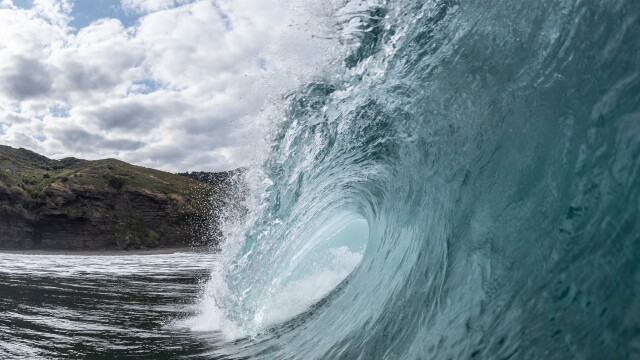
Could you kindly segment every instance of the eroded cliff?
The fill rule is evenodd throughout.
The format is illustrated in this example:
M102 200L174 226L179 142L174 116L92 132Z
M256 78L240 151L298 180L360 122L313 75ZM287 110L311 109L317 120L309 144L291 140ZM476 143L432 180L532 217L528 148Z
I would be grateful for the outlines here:
M183 176L135 166L113 159L89 161L70 158L59 160L52 160L27 150L0 146L0 248L16 249L112 250L215 245L219 237L218 223L220 209L229 198L230 188L225 182L214 185L201 182Z

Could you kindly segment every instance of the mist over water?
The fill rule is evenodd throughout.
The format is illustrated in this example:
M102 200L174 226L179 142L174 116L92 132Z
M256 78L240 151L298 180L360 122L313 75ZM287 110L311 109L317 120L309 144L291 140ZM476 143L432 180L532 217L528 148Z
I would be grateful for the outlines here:
M247 177L252 194L247 225L228 233L223 267L213 273L192 328L218 330L228 342L214 354L235 357L292 359L633 358L640 356L639 258L640 252L640 175L640 6L634 1L478 1L347 2L335 15L336 26L347 52L338 68L320 71L316 78L285 97L285 113L272 132L269 157Z

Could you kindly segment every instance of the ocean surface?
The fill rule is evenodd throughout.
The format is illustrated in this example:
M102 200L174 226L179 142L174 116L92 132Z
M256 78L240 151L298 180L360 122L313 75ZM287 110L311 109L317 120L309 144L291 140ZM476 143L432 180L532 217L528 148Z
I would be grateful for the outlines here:
M23 359L27 360L52 359L191 359L212 358L199 356L214 348L219 335L204 332L196 333L176 322L196 313L195 305L203 284L207 280L217 255L196 253L179 253L167 255L91 256L61 255L30 255L0 254L0 355L0 359Z
M34 257L23 267L2 257L0 352L46 358L120 358L335 359L640 359L640 2L636 0L567 0L407 1L339 1L329 21L343 52L305 84L282 97L281 114L273 117L268 155L238 182L247 196L241 217L232 210L225 216L225 241L219 254L99 259Z

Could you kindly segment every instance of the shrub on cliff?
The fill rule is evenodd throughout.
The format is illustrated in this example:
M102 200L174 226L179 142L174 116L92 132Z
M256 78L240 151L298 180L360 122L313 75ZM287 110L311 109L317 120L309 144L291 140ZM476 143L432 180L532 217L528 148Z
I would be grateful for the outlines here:
M115 176L111 176L108 181L108 185L114 189L119 190L120 190L124 187L125 183L125 181L123 178Z

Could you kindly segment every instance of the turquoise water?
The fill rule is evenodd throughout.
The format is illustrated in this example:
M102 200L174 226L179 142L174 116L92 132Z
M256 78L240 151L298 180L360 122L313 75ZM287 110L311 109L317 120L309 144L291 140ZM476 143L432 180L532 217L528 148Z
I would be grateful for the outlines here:
M413 1L369 3L341 13L335 25L345 30L351 49L341 64L286 97L286 114L272 133L270 154L261 168L250 173L247 180L254 193L248 226L229 234L223 259L226 264L213 277L205 291L200 315L191 320L191 328L219 330L227 343L217 354L262 359L625 359L640 358L640 71L640 2L627 0L495 1Z

